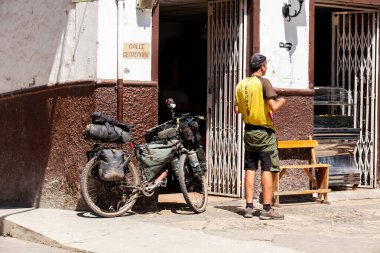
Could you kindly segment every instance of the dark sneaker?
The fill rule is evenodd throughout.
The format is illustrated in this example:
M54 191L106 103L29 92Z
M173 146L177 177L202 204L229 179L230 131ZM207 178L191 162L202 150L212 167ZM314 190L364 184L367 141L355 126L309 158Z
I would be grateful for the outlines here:
M272 208L268 211L262 210L260 216L258 217L262 220L282 220L284 219L284 215L279 213L280 212L276 211Z
M247 218L252 218L253 216L253 208L248 208L250 207L246 208L245 207L244 217Z

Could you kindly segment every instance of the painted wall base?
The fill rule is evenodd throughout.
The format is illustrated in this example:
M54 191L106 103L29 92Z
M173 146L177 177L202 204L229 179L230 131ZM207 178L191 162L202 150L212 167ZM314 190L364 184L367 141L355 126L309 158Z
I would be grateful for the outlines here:
M87 161L85 153L91 148L91 143L83 140L82 131L90 121L90 114L94 111L101 111L116 118L116 92L113 85L105 84L93 84L65 86L61 88L41 90L37 93L31 93L25 92L13 97L9 96L0 98L0 136L2 146L0 150L0 206L43 207L69 209L81 209L85 207L79 193L79 180L82 169ZM136 124L134 135L137 141L141 141L144 130L157 124L157 97L158 91L157 86L132 85L124 87L124 122Z

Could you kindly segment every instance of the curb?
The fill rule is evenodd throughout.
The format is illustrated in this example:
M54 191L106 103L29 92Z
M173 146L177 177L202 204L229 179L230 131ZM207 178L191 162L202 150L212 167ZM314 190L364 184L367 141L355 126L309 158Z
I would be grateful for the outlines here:
M85 253L91 253L91 252L71 247L65 246L50 238L34 231L24 227L16 223L6 220L6 218L0 217L0 236L9 237L40 244L56 248L67 250L72 252Z
M331 202L346 201L355 200L376 199L380 199L380 190L378 189L356 189L358 190L344 191L334 191L328 194L328 200Z

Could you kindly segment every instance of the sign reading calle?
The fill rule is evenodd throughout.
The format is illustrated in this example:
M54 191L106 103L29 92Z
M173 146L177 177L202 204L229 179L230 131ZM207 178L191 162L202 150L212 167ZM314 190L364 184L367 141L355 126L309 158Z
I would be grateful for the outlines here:
M141 43L137 42L135 43L124 43L123 46L123 58L134 59L149 59L150 57L150 43Z

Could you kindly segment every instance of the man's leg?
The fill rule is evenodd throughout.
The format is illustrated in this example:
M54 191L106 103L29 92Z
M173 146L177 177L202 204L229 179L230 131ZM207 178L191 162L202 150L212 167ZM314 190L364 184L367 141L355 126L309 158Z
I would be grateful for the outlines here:
M267 171L263 171L262 173L262 177L261 181L263 194L263 205L271 205L272 199L272 190L273 185L272 172Z
M245 195L246 203L249 204L249 203L253 204L254 189L254 185L256 173L254 170L245 170Z
M244 216L246 218L252 218L253 216L253 201L254 191L254 187L256 172L253 170L246 169L245 172L245 192L246 206Z
M272 172L267 171L263 171L262 175L262 179L263 199L263 210L259 218L265 220L271 219L280 220L284 219L284 215L280 213L276 210L272 209L271 205L272 197L272 187L273 183L272 178Z
M262 179L261 184L262 182L263 196L263 211L261 212L260 219L266 220L271 219L284 219L284 215L280 214L279 212L274 210L271 206L273 190L273 178L272 171L279 171L279 166L278 151L275 142L274 144L272 140L270 147L266 152L262 152L260 159L261 159Z

